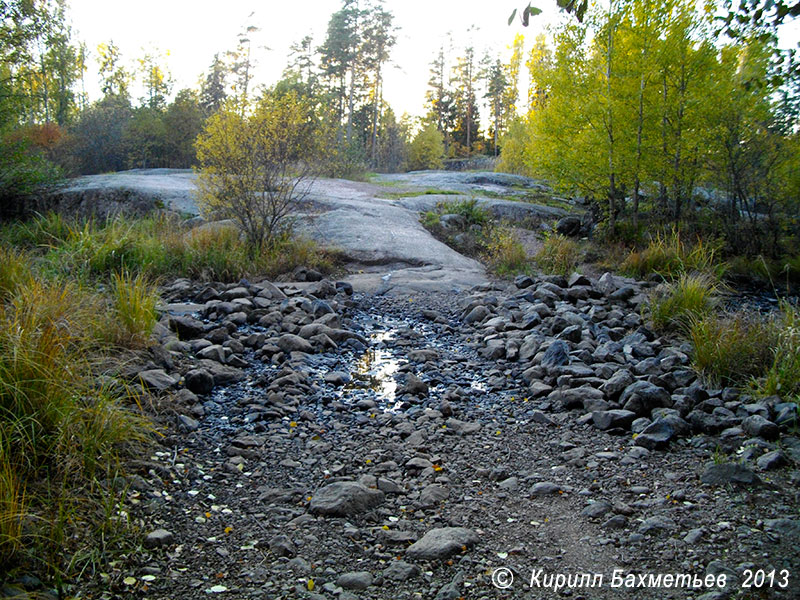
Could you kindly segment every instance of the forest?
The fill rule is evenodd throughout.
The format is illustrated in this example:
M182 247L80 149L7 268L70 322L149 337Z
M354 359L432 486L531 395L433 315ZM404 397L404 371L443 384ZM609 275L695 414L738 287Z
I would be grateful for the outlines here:
M666 2L612 0L606 7L580 5L546 36L540 35L526 47L522 34L494 54L480 53L468 42L457 48L444 40L431 63L422 119L396 114L383 96L383 81L398 34L391 11L381 2L346 1L330 16L325 37L319 45L308 35L294 43L281 80L267 85L253 81L254 66L260 58L249 39L259 26L248 22L230 50L216 54L195 89L175 90L164 53L150 49L130 63L111 39L91 50L73 35L67 1L4 0L0 6L0 110L2 214L24 213L24 198L38 187L63 177L139 168L188 168L198 166L196 141L209 118L227 107L244 115L261 97L294 92L307 101L320 161L318 172L329 177L362 177L366 171L390 172L444 167L444 162L476 156L497 157L496 169L543 179L564 195L583 198L595 211L601 234L633 243L640 238L642 220L671 223L724 240L729 253L777 258L797 233L800 142L797 130L800 84L794 51L778 49L777 25L794 17L798 5L748 2L738 7L677 0ZM85 90L90 60L96 63L102 97L90 102ZM144 91L141 98L131 97L136 83Z

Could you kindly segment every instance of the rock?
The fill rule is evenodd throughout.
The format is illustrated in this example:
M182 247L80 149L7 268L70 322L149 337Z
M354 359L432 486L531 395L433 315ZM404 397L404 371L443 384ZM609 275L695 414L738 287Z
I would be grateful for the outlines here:
M756 460L756 464L759 469L763 471L768 471L780 468L788 464L789 464L789 458L780 450L773 450L761 456Z
M673 427L666 421L662 419L657 419L645 428L642 432L638 434L634 442L635 445L643 447L652 450L666 447L674 435Z
M677 527L676 523L672 520L663 516L653 516L642 522L638 529L639 533L646 534L662 531L670 531L676 529Z
M370 489L359 483L351 481L343 481L330 484L320 489L313 496L309 507L310 513L326 516L345 516L356 515L381 504L386 499L382 491Z
M552 342L543 355L541 362L541 366L549 369L555 367L566 365L569 361L569 346L563 341L557 340Z
M405 383L400 389L399 393L403 394L405 393L421 397L428 396L429 388L428 384L412 373L409 373L406 378Z
M430 484L424 488L420 494L419 502L420 506L425 507L436 506L449 497L450 493L447 487L437 484Z
M390 563L389 567L382 572L383 577L389 581L400 582L405 581L420 574L421 570L418 566L402 561L395 560Z
M224 347L218 344L214 344L200 350L197 354L199 358L210 360L223 364L226 362L226 355Z
M634 412L639 416L649 416L653 409L661 407L669 407L671 404L671 397L668 391L647 381L637 381L625 388L620 397L620 404L622 404L624 409Z
M628 410L620 409L615 409L604 411L597 411L592 413L592 420L594 424L598 429L605 430L613 429L617 428L628 429L636 417L636 413Z
M325 382L337 387L341 387L351 382L353 377L348 373L339 371L332 371L325 374L324 379Z
M481 427L480 423L474 423L462 421L451 417L447 419L446 424L448 429L456 433L465 435L479 431Z
M711 464L707 466L701 477L701 481L708 485L726 485L730 484L751 485L759 485L762 483L759 477L751 470L744 465L733 463L720 463L718 464Z
M582 510L581 515L591 519L598 519L606 515L612 508L611 502L603 501L597 501L590 504Z
M345 589L354 590L365 590L373 584L373 577L371 573L367 571L359 571L357 572L353 572L345 573L339 576L336 582L336 585Z
M139 373L138 376L144 387L151 391L159 392L163 392L176 385L178 381L174 378L166 373L163 369L153 369L151 370L146 370Z
M191 369L184 377L185 385L187 389L196 394L208 394L213 390L214 384L214 378L209 372L204 369Z
M295 545L289 537L282 534L280 534L269 540L269 548L272 553L279 557L286 557L290 558L295 556L297 554Z
M184 340L194 339L202 336L206 328L205 324L201 321L190 316L183 315L169 317L169 327L178 335L179 339Z
M538 482L532 487L530 491L530 495L534 497L538 497L558 494L562 490L561 486L551 482Z
M313 347L308 341L297 335L291 334L284 334L277 340L277 345L284 353L299 352L310 354L314 352Z
M595 287L602 293L607 296L611 295L613 293L617 290L617 285L613 276L609 272L605 272L599 279Z
M462 598L460 580L458 576L455 580L447 584L441 588L433 600L458 600Z
M179 427L185 431L190 432L196 431L199 427L199 423L194 419L186 415L178 415L178 421Z
M606 395L609 399L614 400L618 398L621 393L635 382L634 376L627 369L620 369L613 374L600 388Z
M772 440L777 439L780 433L779 426L760 415L751 415L743 420L741 424L742 429L750 435L756 437L760 437L767 440Z
M174 542L174 535L170 532L164 529L158 529L153 531L146 536L144 540L144 546L147 548L157 548L167 546Z
M534 284L534 280L528 275L521 274L515 277L514 282L515 286L519 289L525 289L532 286Z
M422 538L410 546L406 551L406 556L412 559L423 560L433 560L446 558L478 543L480 538L473 530L461 527L445 527L428 531Z
M471 324L481 322L490 315L490 311L487 307L482 305L478 305L473 308L464 318L464 323L468 325Z
M781 518L776 519L769 519L764 521L764 526L766 530L777 534L786 536L795 539L800 539L800 520L797 519Z
M562 218L557 222L555 228L557 233L567 236L577 236L580 232L582 223L581 222L581 218L573 215L569 215Z

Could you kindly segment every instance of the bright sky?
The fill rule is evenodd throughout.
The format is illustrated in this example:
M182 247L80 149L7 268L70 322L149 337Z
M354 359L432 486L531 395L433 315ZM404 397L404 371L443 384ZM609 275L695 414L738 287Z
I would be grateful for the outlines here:
M146 49L156 47L169 54L167 64L175 82L174 91L187 87L197 88L200 76L208 69L214 55L235 48L238 34L249 22L262 30L251 36L258 65L254 83L270 85L278 80L286 64L290 45L311 33L316 47L323 42L330 14L341 8L340 0L141 0L134 2L101 0L70 0L70 11L77 39L84 41L92 53L86 84L91 100L100 97L95 58L97 44L112 39L120 47L124 61L131 67ZM544 11L541 15L531 18L529 27L524 28L517 18L511 27L507 21L513 10L525 7L528 0L385 0L385 7L393 13L399 30L397 43L392 53L392 63L386 76L384 97L398 114L421 115L431 62L451 32L456 56L470 42L481 57L486 49L492 55L508 59L508 48L517 32L524 33L529 43L550 24L570 17L558 12L555 0L534 0L533 4ZM782 29L781 46L795 48L800 38L799 18ZM479 29L469 31L474 24Z
M277 1L235 0L139 0L135 2L100 0L70 0L70 11L77 39L85 41L93 55L85 81L91 100L100 97L95 58L97 44L112 39L119 46L124 60L131 64L144 53L143 48L157 47L164 52L169 52L168 65L175 83L174 91L187 87L197 87L200 76L208 69L215 53L235 48L238 34L245 26L251 13L255 13L251 21L262 30L250 36L256 46L267 48L253 51L258 63L256 83L269 85L278 80L286 64L290 45L309 34L313 35L315 47L323 43L330 15L341 8L340 0L281 0ZM550 22L563 18L559 14L554 0L542 0L533 3L546 11L524 29L517 19L511 27L507 21L514 8L523 9L528 0L386 0L385 5L395 16L395 25L399 27L397 43L392 53L392 63L386 76L384 97L398 114L420 115L429 76L429 65L451 31L456 52L465 46L470 39L480 55L487 50L506 59L515 34L522 31L530 41ZM467 33L471 25L475 25L480 29Z

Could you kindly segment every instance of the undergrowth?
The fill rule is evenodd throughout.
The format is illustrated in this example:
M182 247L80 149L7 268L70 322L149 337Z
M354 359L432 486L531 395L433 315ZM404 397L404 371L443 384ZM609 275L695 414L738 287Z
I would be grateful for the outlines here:
M562 275L568 275L574 272L580 260L581 253L578 243L562 235L556 234L548 236L544 241L542 248L534 255L534 260L541 270L547 274Z
M721 280L727 269L727 265L720 260L721 243L704 241L699 237L690 243L685 241L678 229L674 229L668 234L658 233L644 249L631 251L619 268L624 274L634 277L643 278L655 274L669 281L677 279L682 275L695 272L704 273Z
M647 305L647 310L654 329L661 332L674 331L686 332L692 322L711 313L717 305L716 298L719 286L715 279L705 274L699 273L681 275L678 280L670 284L666 284L666 288L653 295Z

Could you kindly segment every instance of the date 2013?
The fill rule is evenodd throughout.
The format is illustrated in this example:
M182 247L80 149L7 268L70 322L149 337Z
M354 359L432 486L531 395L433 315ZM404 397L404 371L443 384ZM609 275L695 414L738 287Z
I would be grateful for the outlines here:
M743 573L744 579L741 588L762 588L766 587L773 588L775 587L784 588L788 587L790 574L788 570L784 569L780 571L773 570L767 571L760 569L756 570L746 569Z

